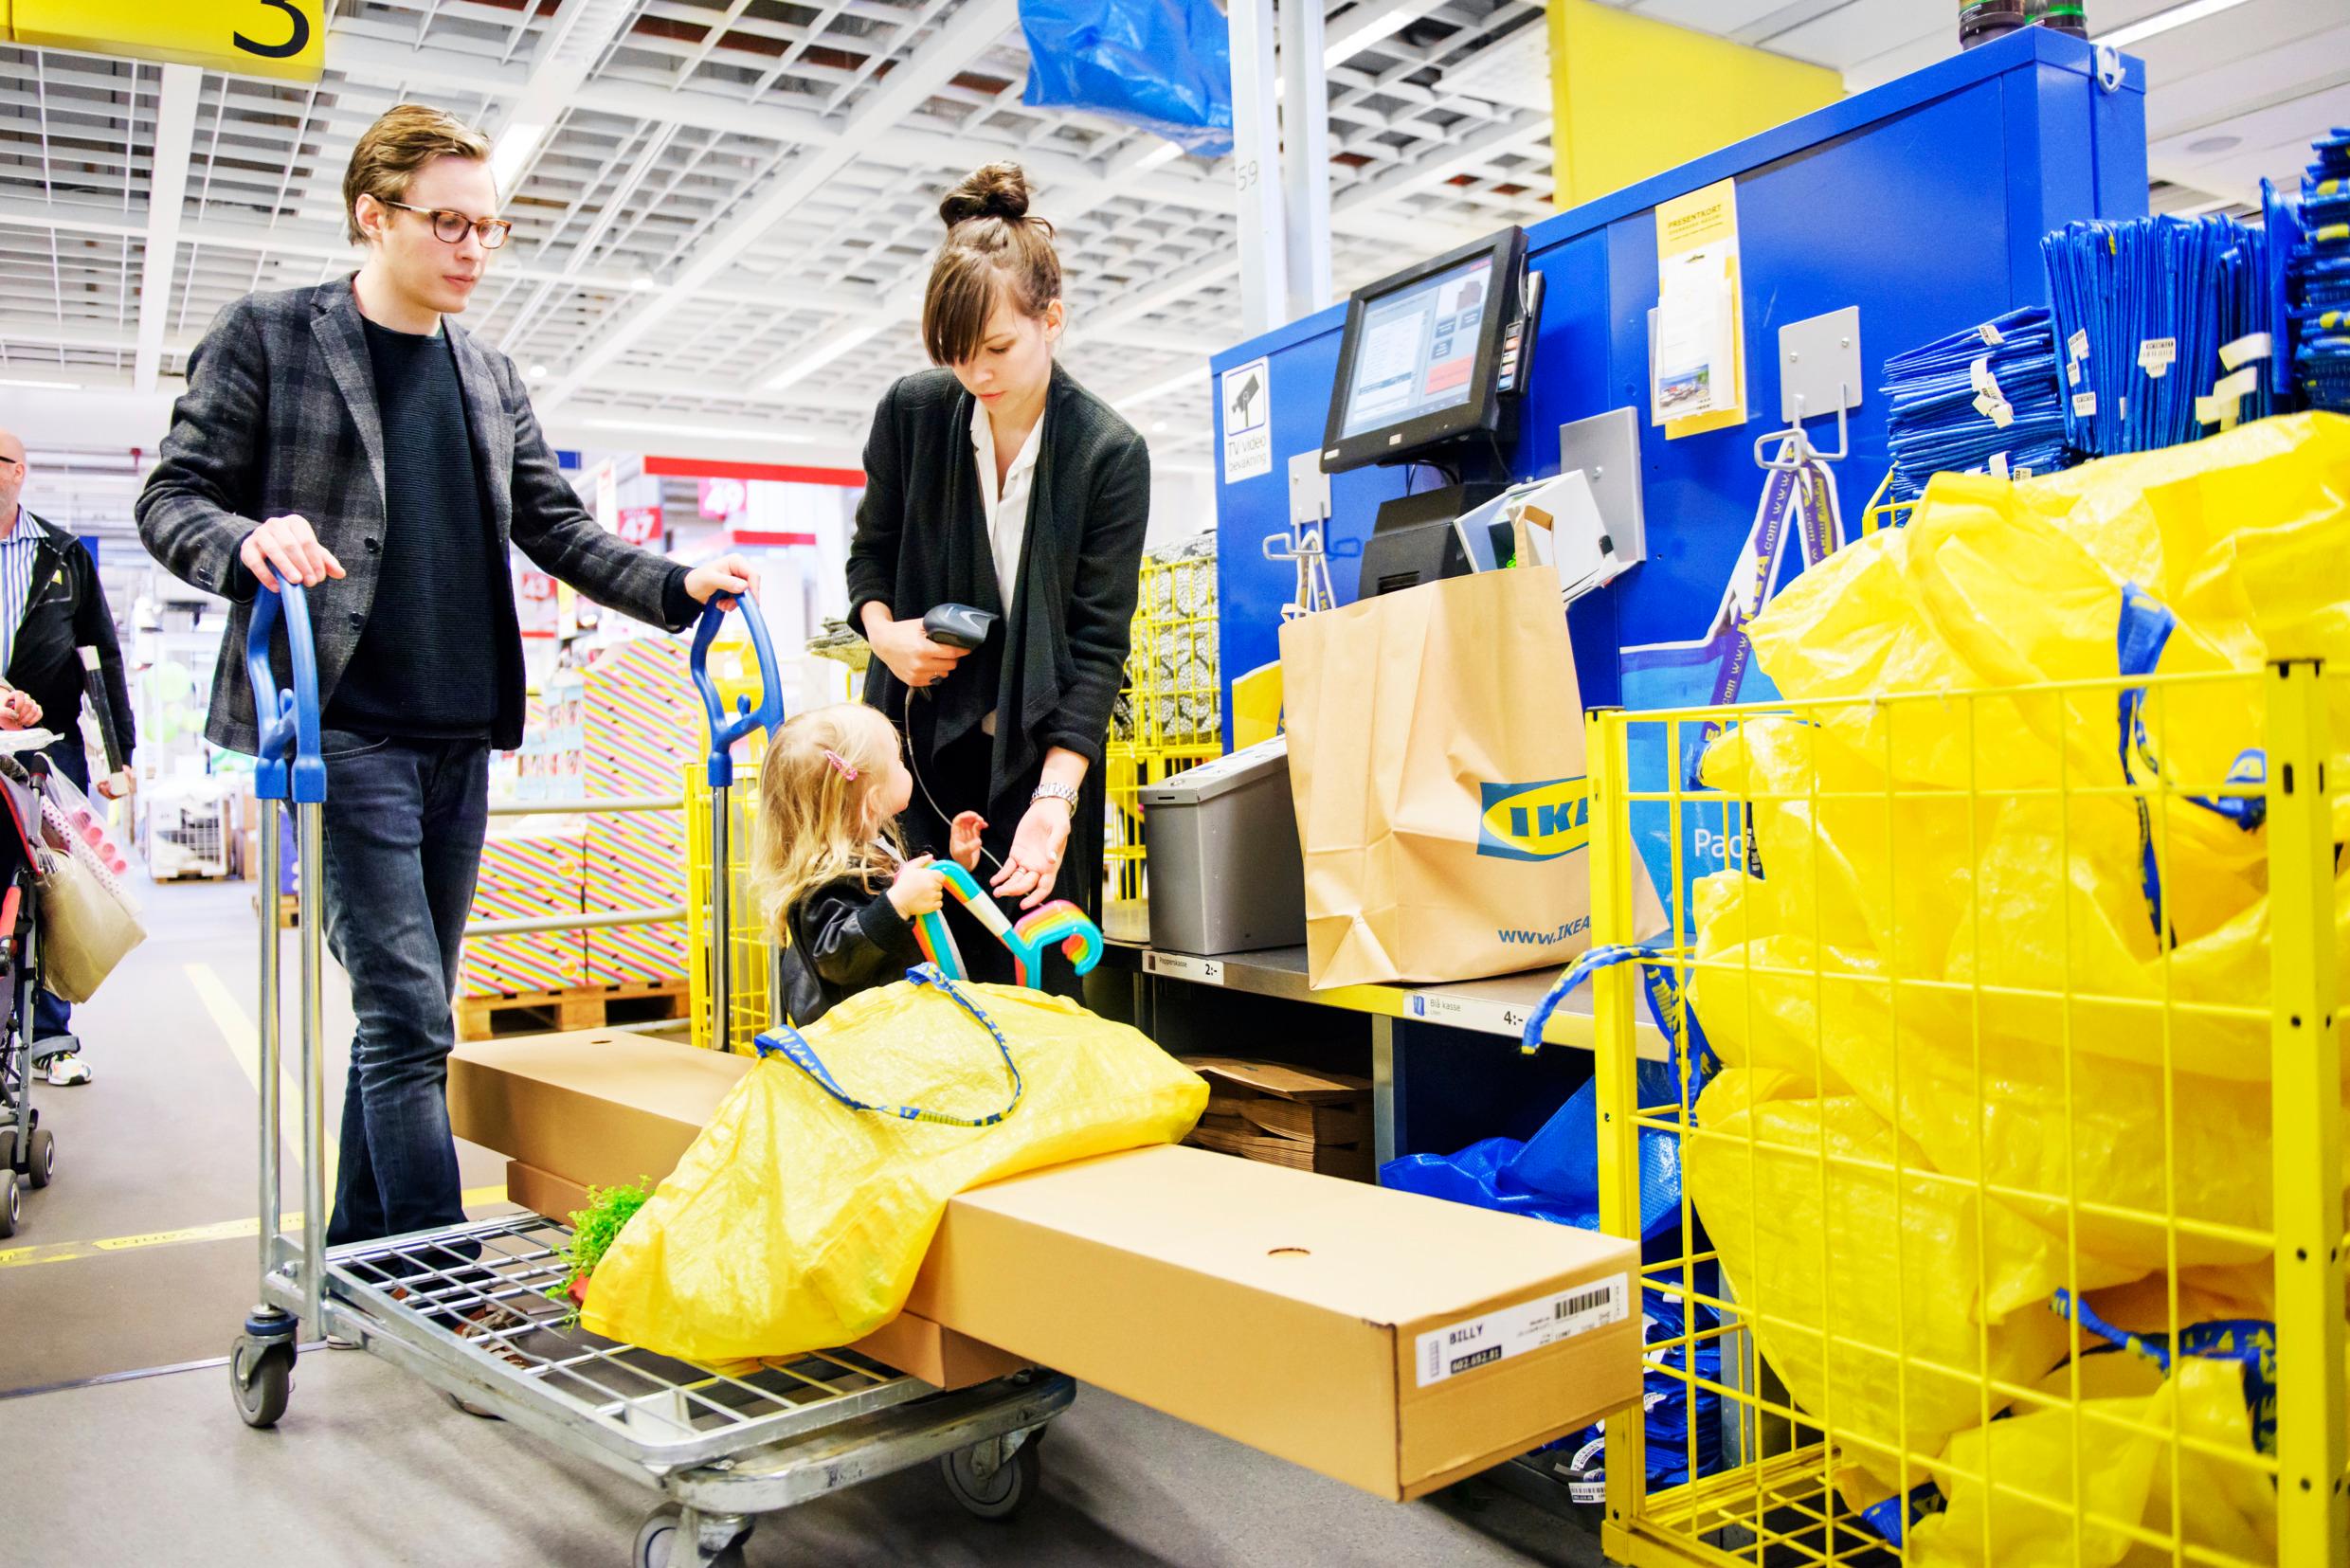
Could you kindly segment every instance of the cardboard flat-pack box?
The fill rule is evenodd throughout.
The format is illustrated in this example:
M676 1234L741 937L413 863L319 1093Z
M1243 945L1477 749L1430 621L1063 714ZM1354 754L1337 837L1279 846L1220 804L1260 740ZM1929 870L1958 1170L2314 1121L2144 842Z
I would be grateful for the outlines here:
M1639 1398L1641 1331L1632 1293L1637 1249L1629 1241L1193 1148L1163 1146L1102 1157L976 1188L952 1200L908 1304L913 1310L1135 1400L1392 1500L1415 1498L1571 1432Z
M642 1181L657 1182L673 1170L720 1101L750 1069L751 1059L623 1031L606 1029L461 1043L448 1060L447 1103L455 1135L549 1173L601 1187Z
M908 1316L1021 1362L1035 1361L1389 1499L1413 1499L1634 1404L1642 1391L1636 1244L1542 1222L1192 1148L1153 1146L1037 1172L962 1194L950 1201L908 1305ZM582 1186L664 1176L750 1062L622 1031L461 1044L450 1064L449 1101L456 1134ZM867 1343L877 1359L929 1376Z

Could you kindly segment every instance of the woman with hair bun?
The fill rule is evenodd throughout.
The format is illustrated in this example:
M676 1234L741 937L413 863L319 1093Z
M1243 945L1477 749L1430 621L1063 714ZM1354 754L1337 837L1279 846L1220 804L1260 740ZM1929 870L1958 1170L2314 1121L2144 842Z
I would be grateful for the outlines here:
M939 206L947 234L929 280L920 325L933 369L898 379L878 404L865 450L866 485L848 564L852 621L873 647L864 700L901 724L919 788L902 822L913 853L947 856L953 818L977 814L995 895L1024 910L1061 897L1099 917L1105 802L1100 766L1112 707L1122 684L1148 511L1149 460L1143 437L1054 360L1067 319L1052 225L1030 211L1027 180L1019 166L1001 162L973 171ZM999 617L981 646L966 651L931 640L923 617L945 603L967 605ZM976 979L1010 981L1010 956L973 922L962 923L957 942ZM1074 977L1056 964L1049 983L1074 993Z

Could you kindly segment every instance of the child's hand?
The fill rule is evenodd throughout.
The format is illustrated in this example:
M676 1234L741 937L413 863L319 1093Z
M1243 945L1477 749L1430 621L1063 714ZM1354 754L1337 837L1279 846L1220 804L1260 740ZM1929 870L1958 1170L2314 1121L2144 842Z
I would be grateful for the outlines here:
M976 812L965 812L954 819L950 825L949 856L967 872L976 873L982 851L981 834L987 824Z
M931 856L925 856L906 862L900 867L887 893L890 902L901 917L911 922L922 915L938 911L943 907L946 886L945 874L933 867Z
M9 689L0 695L0 729L12 730L30 728L40 723L43 713L41 707L30 695L19 690Z

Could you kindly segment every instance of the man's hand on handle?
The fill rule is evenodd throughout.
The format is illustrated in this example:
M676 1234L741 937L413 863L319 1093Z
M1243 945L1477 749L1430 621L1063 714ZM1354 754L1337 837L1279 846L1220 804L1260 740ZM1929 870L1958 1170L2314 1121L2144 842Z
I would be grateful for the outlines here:
M106 800L119 800L132 793L136 788L136 779L134 774L127 766L97 781L95 786L98 794Z
M696 603L706 604L714 597L722 596L722 609L732 609L735 596L746 592L755 597L760 592L760 576L755 567L744 557L730 553L690 571L685 581L686 590Z
M245 536L240 550L241 560L266 590L278 591L281 578L308 587L331 578L339 579L347 575L338 559L318 541L310 522L296 514L268 518Z

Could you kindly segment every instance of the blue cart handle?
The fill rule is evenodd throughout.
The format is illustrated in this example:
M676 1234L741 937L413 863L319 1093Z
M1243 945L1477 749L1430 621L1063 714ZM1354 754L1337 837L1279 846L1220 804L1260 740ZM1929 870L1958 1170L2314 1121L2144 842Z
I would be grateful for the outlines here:
M259 589L252 605L245 651L259 732L255 786L257 799L284 800L290 797L298 803L318 803L326 799L326 775L320 745L320 715L316 652L303 587L286 581L280 590ZM271 635L283 617L294 683L291 691L278 688L271 661Z
M703 701L711 732L711 748L707 761L707 777L712 787L720 789L732 784L731 748L755 727L772 732L783 720L779 671L770 640L754 597L748 593L714 595L704 605L695 632L690 659L691 675ZM727 612L727 603L738 604L747 623L759 667L762 686L760 702L755 712L748 695L738 695L736 714L731 721L725 715L720 694L707 668L708 653Z

